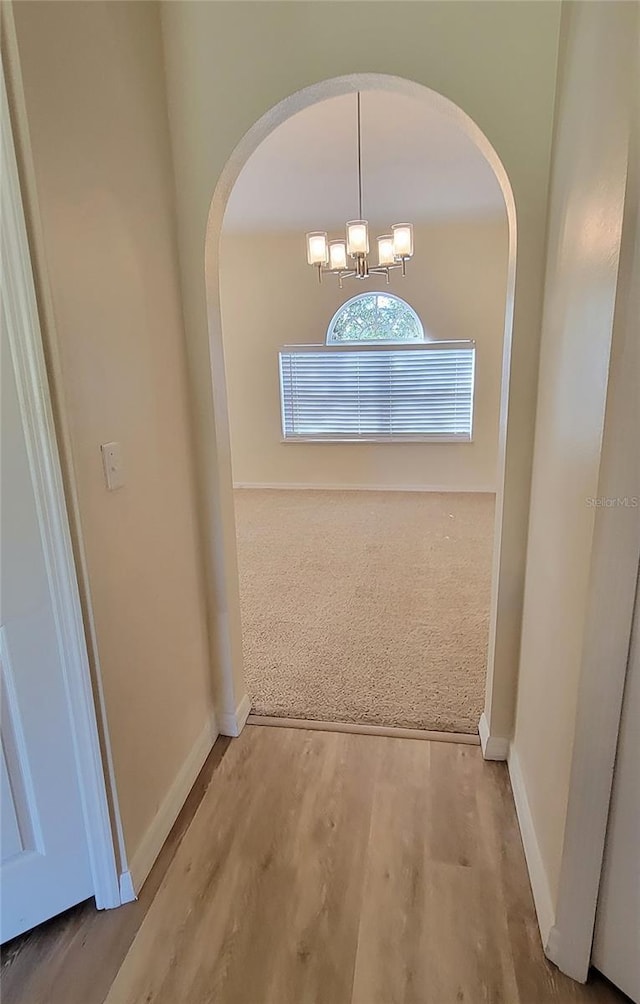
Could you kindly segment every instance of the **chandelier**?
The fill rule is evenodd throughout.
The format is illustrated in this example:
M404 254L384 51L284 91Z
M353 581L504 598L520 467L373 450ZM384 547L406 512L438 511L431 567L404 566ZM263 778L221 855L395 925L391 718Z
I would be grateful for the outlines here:
M365 279L374 274L384 274L388 285L390 279L390 271L401 268L402 276L406 276L406 263L413 255L413 228L411 224L396 224L391 227L392 233L377 237L378 262L376 266L369 262L369 243L368 222L363 219L361 119L361 94L357 91L357 148L358 208L360 219L346 223L346 240L328 240L327 232L310 232L306 234L307 263L317 268L320 283L324 274L333 274L338 278L340 289L345 278Z

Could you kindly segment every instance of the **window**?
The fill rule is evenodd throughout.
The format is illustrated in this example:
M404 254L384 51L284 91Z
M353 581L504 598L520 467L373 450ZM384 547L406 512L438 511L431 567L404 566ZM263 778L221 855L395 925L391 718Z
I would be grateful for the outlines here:
M475 348L474 341L425 341L422 325L415 311L399 297L380 292L358 295L341 306L328 327L326 344L284 346L279 357L283 440L314 441L404 441L408 440L471 441L472 431Z
M329 326L327 334L327 344L340 344L348 342L409 342L424 341L424 332L419 317L410 305L395 295L377 292L371 292L358 295L349 300L338 309Z

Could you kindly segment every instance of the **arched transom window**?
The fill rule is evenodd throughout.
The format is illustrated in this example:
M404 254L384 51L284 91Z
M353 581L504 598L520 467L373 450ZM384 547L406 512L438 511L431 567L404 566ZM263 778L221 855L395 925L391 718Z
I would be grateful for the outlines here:
M386 343L409 342L424 342L424 330L418 315L408 303L399 297L386 292L366 292L350 299L343 304L334 315L328 328L326 340L327 344L362 343L377 342Z

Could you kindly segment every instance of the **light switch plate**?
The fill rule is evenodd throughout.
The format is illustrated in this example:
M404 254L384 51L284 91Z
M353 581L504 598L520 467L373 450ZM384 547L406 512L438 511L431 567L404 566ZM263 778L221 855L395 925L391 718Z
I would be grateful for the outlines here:
M101 450L103 462L105 480L107 489L111 491L121 488L124 484L124 471L123 466L121 444L117 442L109 442L100 446Z

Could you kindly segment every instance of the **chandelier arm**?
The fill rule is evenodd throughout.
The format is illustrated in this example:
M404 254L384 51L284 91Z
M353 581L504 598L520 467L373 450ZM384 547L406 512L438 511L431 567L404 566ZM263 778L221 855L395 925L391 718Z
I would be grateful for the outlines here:
M326 268L322 268L322 274L327 274L334 275L339 278L348 278L357 276L357 270L345 270L337 271L332 269Z
M368 271L370 275L372 274L381 275L385 275L387 284L389 284L390 280L390 271L393 266L370 266Z

